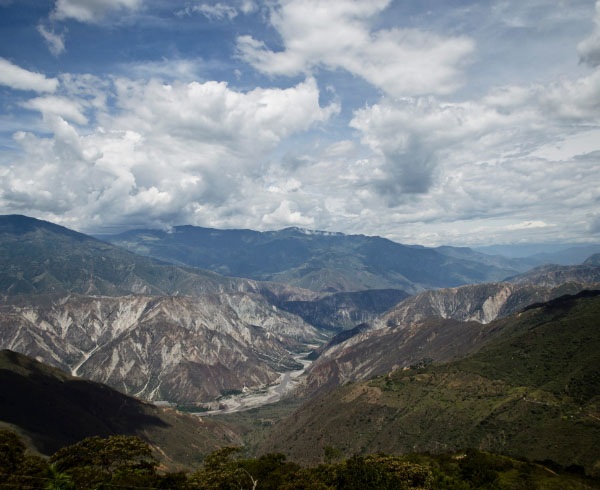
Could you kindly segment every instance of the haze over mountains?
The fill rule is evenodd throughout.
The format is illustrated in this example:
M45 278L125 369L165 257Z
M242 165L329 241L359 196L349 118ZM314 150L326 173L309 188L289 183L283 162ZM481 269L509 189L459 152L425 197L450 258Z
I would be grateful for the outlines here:
M475 247L474 250L487 254L494 255L498 255L514 259L520 258L535 265L539 265L547 263L566 265L575 265L584 262L587 258L593 254L600 253L600 244L589 243L585 244L579 244L573 243L571 244L523 243L507 245L495 245L480 247Z
M169 232L157 230L137 230L101 238L131 251L180 265L194 266L232 276L246 277L258 280L280 282L320 292L351 291L370 289L400 289L410 293L438 287L452 287L470 283L497 281L526 270L537 263L488 256L468 249L448 247L430 248L403 245L383 238L289 228L280 231L262 232L247 230L220 230L188 226L176 226Z

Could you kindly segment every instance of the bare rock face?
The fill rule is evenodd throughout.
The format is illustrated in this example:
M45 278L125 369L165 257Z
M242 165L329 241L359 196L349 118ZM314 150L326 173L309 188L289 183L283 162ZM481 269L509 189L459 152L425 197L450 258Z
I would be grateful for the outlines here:
M78 295L6 298L0 306L0 346L23 353L86 378L105 383L122 391L150 400L166 400L182 404L191 404L212 401L226 391L260 387L278 380L279 372L299 367L287 351L320 340L319 332L298 317L281 311L258 295L235 293L198 297L126 296L122 297L82 296Z
M435 317L465 321L474 321L485 324L491 322L497 318L517 311L534 302L547 300L548 289L531 287L525 291L520 287L505 283L489 283L491 284L476 285L428 291L406 299L387 312L379 319L388 326L408 325L430 317Z
M319 350L319 356L308 370L306 382L302 389L304 395L313 394L342 384L348 381L361 380L420 362L441 362L464 356L480 348L492 335L486 325L494 320L522 310L533 303L543 302L567 294L574 294L586 288L600 289L600 284L567 283L555 288L504 283L493 283L429 291L405 299L372 322L356 327L353 332L343 332L347 338L333 339Z

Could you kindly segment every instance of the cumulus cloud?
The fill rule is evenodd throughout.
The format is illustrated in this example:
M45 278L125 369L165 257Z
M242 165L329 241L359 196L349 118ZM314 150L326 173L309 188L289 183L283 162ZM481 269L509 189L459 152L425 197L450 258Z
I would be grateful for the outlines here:
M56 56L60 55L65 50L64 39L64 33L58 34L51 30L47 29L43 24L39 24L37 27L38 32L40 33L46 42L51 53Z
M341 68L361 77L390 95L398 96L433 93L438 94L451 93L462 84L460 67L474 50L474 42L466 37L446 37L416 29L383 29L376 31L371 30L371 23L376 16L382 13L389 4L389 0L365 2L358 0L341 0L334 2L319 0L281 0L278 6L271 11L270 22L282 37L284 47L283 51L272 51L261 41L247 35L238 37L237 46L239 56L259 70L272 75L294 75L310 72L319 66L332 70Z
M213 147L221 147L241 155L245 153L251 154L277 143L294 132L304 130L317 121L323 121L339 110L335 104L322 109L317 101L319 92L315 80L311 78L290 89L266 89L260 88L244 93L230 90L225 82L184 83L164 84L156 80L141 82L118 80L115 86L117 93L118 104L121 112L117 120L120 127L135 130L154 131L172 138L189 138L200 144L207 144Z
M32 98L22 104L29 109L41 111L51 136L44 137L25 132L16 133L15 140L22 148L23 156L3 167L0 203L3 208L15 210L27 209L67 224L66 219L89 225L143 222L159 226L190 222L205 222L228 213L242 202L244 193L256 191L267 155L285 138L326 120L340 109L334 105L320 107L318 88L313 78L286 89L258 88L248 92L238 92L219 82L164 83L156 80L144 81L117 79L107 88L95 77L65 77L61 95ZM270 200L256 204L267 221L306 224L314 222L289 203L280 209ZM108 107L96 93L103 90L112 93L115 108ZM78 128L73 123L84 126L92 116L97 125Z
M142 6L143 0L56 0L56 2L52 17L57 20L72 19L82 22L96 23L101 21L110 11L137 10Z
M597 0L595 5L596 13L594 20L595 28L591 35L579 43L577 48L580 56L581 61L593 67L600 66L600 0Z
M270 228L281 228L289 226L314 226L314 218L304 216L298 211L291 210L294 204L287 200L283 200L277 208L273 212L266 214L262 217L262 222Z
M174 83L62 75L60 94L35 97L24 103L31 109L41 111L50 137L21 132L14 136L24 155L0 167L0 207L13 212L25 212L87 230L98 230L102 226L162 226L185 223L208 226L268 229L295 226L384 235L403 242L432 244L508 242L518 239L542 240L576 236L596 230L597 215L589 215L600 198L596 131L600 131L600 84L596 73L554 84L499 88L474 101L450 103L429 96L394 100L386 98L355 112L352 123L364 146L347 139L321 146L295 150L294 158L302 164L284 166L277 150L288 137L325 122L340 109L336 106L320 107L317 84L312 78L286 89L257 89L244 93L217 82ZM104 103L107 92L115 99L110 105ZM84 118L95 123L83 127Z
M443 102L431 97L405 98L401 100L385 99L378 103L358 110L350 124L362 133L362 142L371 148L381 161L370 182L388 201L389 205L398 205L410 194L427 193L434 184L436 175L442 165L449 166L469 161L499 162L503 159L527 155L547 143L589 129L590 122L597 125L600 121L600 70L588 76L547 85L533 85L526 87L505 87L496 89L480 100L456 103Z
M44 75L40 73L29 71L20 67L1 57L0 58L0 84L19 90L30 90L38 92L54 92L57 88L59 83L56 78L48 78Z

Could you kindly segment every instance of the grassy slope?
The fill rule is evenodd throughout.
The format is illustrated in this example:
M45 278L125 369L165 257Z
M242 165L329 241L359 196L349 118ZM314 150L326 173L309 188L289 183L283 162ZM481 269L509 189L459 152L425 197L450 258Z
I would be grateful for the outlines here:
M540 460L548 458L565 465L581 464L589 471L600 471L600 413L598 409L600 398L600 297L556 300L547 305L498 321L495 326L506 330L494 343L476 355L462 361L416 370L400 371L365 382L349 384L312 401L277 426L262 449L281 451L300 461L313 462L320 460L327 445L339 447L345 454L383 452L442 451L470 446Z
M204 420L214 420L218 422L223 422L235 428L236 433L241 434L244 446L243 455L250 457L255 456L260 452L260 448L266 441L272 428L280 421L290 415L302 406L302 401L294 399L285 399L276 403L264 405L259 407L243 411L226 414L221 414L204 417Z

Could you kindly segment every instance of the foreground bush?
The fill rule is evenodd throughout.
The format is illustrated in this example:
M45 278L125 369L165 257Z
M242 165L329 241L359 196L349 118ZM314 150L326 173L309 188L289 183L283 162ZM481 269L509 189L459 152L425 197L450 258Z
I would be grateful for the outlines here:
M59 450L48 459L28 455L24 444L16 434L0 429L0 488L65 490L112 489L231 490L411 490L478 490L581 490L600 487L597 482L587 478L578 471L560 468L548 462L537 464L471 449L463 452L438 455L420 454L404 456L377 455L355 456L339 462L306 467L287 461L283 454L267 454L258 458L238 459L241 447L226 447L216 450L204 459L201 469L191 474L161 472L149 446L139 438L130 436L91 437Z

